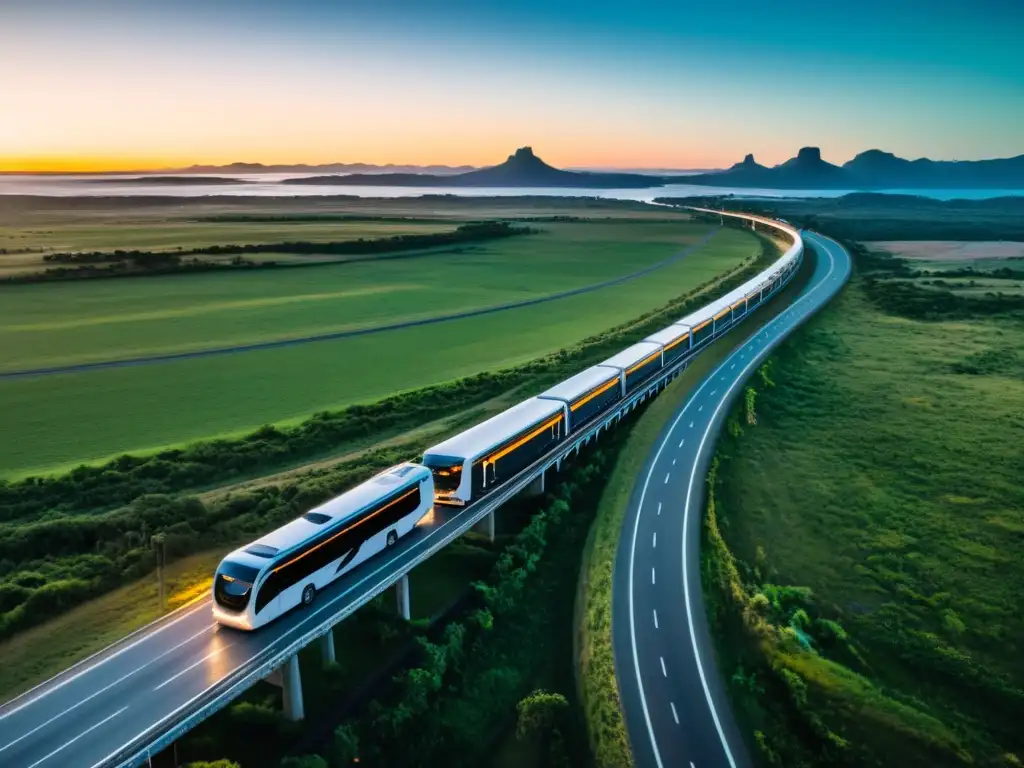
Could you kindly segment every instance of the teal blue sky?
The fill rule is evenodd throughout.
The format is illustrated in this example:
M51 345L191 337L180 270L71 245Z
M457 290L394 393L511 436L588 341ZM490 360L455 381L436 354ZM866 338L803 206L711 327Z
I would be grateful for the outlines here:
M483 163L499 160L517 145L530 144L556 164L664 167L721 167L752 151L763 163L781 162L807 144L821 146L825 157L839 163L868 148L883 148L904 156L967 160L1024 153L1024 4L1019 0L862 0L857 3L735 0L725 3L635 0L630 3L436 0L318 1L237 0L115 1L13 0L0 7L0 69L12 86L0 106L0 166L198 161L328 162L333 161Z

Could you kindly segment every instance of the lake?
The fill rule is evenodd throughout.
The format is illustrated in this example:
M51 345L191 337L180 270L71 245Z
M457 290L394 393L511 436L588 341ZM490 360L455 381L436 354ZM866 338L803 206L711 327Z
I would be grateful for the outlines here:
M0 195L80 196L169 196L191 197L208 195L282 197L344 195L363 197L385 198L443 194L478 197L503 196L526 196L595 197L649 201L657 197L680 197L730 194L745 197L788 197L793 198L836 197L860 190L792 190L716 187L677 184L647 189L517 188L462 188L319 185L280 185L279 180L299 177L304 174L276 173L239 176L245 182L238 184L203 184L203 175L194 175L195 184L130 183L124 180L138 178L141 174L91 176L87 175L0 175ZM885 193L916 195L941 199L983 199L1005 196L1024 196L1024 189L891 189Z

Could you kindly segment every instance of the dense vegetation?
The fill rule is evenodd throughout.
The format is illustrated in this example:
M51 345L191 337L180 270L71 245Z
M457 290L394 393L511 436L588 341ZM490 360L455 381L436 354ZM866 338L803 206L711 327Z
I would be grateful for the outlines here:
M255 261L244 259L244 255L272 253L285 254L346 256L391 254L507 238L519 235L535 234L537 230L504 222L466 223L449 232L418 234L403 234L374 239L361 238L337 242L288 242L212 245L169 251L126 250L50 253L43 256L44 262L78 266L49 268L40 273L31 273L8 276L8 280L14 282L29 282L72 278L111 277L145 274L156 274L244 267L270 268L280 266L277 261ZM235 256L229 261L203 261L199 256Z
M1024 671L1020 643L1024 633L1018 598L1024 586L1024 570L1017 555L1024 527L1023 459L1018 447L1024 423L1024 329L1019 314L989 300L942 296L908 278L908 265L857 248L857 275L848 290L782 348L733 413L708 480L709 497L704 546L705 590L735 708L759 764L781 766L967 765L1016 766L1024 752L1019 716L1024 709Z
M498 393L529 383L534 388L568 376L661 327L673 318L706 301L702 287L682 299L580 345L523 366L389 398L372 406L356 406L334 414L320 414L290 430L265 427L242 439L211 441L146 457L124 456L100 467L80 467L65 475L0 484L0 638L6 637L82 601L151 571L155 563L150 541L154 534L164 534L168 558L182 557L201 548L255 537L396 461L415 457L426 445L401 451L380 451L281 487L269 486L206 504L197 498L172 495L217 481L221 483L285 466L361 438L420 424L484 401ZM723 282L723 290L744 280L755 264ZM762 258L771 258L775 250L766 242Z
M1024 197L1009 197L978 200L944 200L904 195L857 193L835 198L761 200L734 199L727 197L686 198L680 199L665 198L657 201L680 205L703 205L784 218L798 225L844 239L865 241L882 240L961 240L980 241L1003 240L1024 240Z

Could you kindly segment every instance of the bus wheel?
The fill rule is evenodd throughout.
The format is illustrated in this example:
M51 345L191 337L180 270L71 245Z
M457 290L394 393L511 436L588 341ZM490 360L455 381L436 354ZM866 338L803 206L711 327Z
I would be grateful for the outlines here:
M387 546L391 547L397 542L398 536L396 531L393 530L388 533L386 541Z
M302 604L305 606L309 606L314 602L316 595L316 587L312 584L308 584L304 589L301 596Z

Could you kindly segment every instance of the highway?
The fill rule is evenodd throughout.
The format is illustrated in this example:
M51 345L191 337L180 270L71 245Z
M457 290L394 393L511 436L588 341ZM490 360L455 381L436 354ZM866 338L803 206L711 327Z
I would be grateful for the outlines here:
M414 567L469 530L471 526L528 486L533 480L664 386L682 370L683 360L665 368L637 390L573 432L569 439L480 501L462 509L439 507L411 534L320 593L312 606L292 612L254 633L243 633L214 624L209 597L138 631L0 707L0 766L7 768L39 768L117 766L139 763L227 704L368 601L390 587Z
M806 231L801 234L818 255L813 275L793 303L737 348L703 382L668 423L657 440L631 496L616 557L613 588L613 642L616 672L631 747L637 768L688 766L695 768L743 767L751 765L743 740L731 713L726 688L717 666L702 597L700 553L707 469L731 402L743 390L743 383L792 331L827 303L845 285L851 270L850 256L836 241Z

